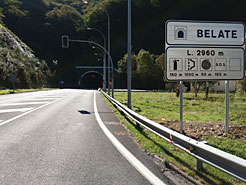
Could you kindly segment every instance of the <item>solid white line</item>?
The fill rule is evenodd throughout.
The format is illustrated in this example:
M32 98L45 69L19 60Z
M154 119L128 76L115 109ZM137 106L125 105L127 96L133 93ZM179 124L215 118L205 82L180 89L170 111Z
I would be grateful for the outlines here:
M124 157L141 173L151 184L156 185L167 185L163 182L156 176L145 166L132 154L120 143L117 139L107 128L101 119L99 114L98 111L96 101L96 92L94 92L94 110L96 119L100 126L103 131L108 138L111 142Z
M59 99L58 99L54 101L52 101L46 104L31 110L22 114L12 118L1 123L0 122L0 126L5 125L5 124L15 120L26 115L42 108L47 106L60 100L63 99L63 98Z
M26 112L34 108L32 107L28 108L24 108L14 109L6 109L0 110L0 113L6 113L19 112Z
M12 106L25 105L30 105L41 104L45 104L50 102L24 102L22 103L9 103L0 105L1 106Z

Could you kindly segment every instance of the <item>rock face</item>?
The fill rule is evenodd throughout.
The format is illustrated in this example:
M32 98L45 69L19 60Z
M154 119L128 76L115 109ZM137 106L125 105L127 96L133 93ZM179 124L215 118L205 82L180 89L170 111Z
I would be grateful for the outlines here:
M21 89L36 88L41 88L45 86L49 77L51 74L49 68L47 64L44 60L41 60L34 56L31 49L24 43L14 34L2 25L0 23L0 83L0 89L4 89L17 88ZM16 80L15 81L15 87L12 83L11 76L15 76Z
M0 23L0 49L4 47L7 47L11 49L18 49L26 56L31 58L36 57L32 54L32 50L26 45L15 35L9 31L2 25Z

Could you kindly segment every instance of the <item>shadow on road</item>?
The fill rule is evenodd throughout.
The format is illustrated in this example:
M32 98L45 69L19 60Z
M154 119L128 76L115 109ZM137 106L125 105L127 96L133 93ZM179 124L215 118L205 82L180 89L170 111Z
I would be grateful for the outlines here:
M81 110L77 111L80 112L82 114L91 114L91 113L85 110Z
M94 112L90 112L86 110L78 110L78 112L85 115L93 114L96 112L92 111ZM107 111L109 112L97 112L100 114L110 114L114 113L111 111Z

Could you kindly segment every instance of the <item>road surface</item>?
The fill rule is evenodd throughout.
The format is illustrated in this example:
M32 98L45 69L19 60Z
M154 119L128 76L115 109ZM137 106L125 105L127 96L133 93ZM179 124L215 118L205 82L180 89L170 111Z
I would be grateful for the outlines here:
M165 169L164 175L161 171L161 166L156 164L155 160L145 154L138 146L134 140L106 104L99 92L90 90L79 90L64 89L57 90L0 96L0 184L7 185L28 185L32 184L37 185L41 184L54 185L114 185L161 184L192 184L177 173ZM111 141L106 133L107 131L131 154L135 157L142 166L142 168L130 160L134 157L124 156L116 144ZM142 172L146 167L147 171Z

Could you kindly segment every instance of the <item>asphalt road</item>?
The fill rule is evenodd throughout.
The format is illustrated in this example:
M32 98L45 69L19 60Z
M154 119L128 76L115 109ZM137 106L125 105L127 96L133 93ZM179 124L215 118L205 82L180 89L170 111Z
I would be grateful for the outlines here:
M99 93L95 91L85 90L75 90L64 89L41 92L38 92L0 96L0 185L32 185L44 184L51 185L73 185L77 184L82 185L94 185L98 184L107 185L119 185L152 184L147 175L144 175L135 163L131 163L127 157L117 150L103 130L96 117L97 113L94 106L96 106L100 119L107 130L132 154L138 159L140 163L150 171L154 177L164 184L192 184L178 174L169 170L165 169L158 165L154 159L148 156L141 150L133 139L108 107Z

